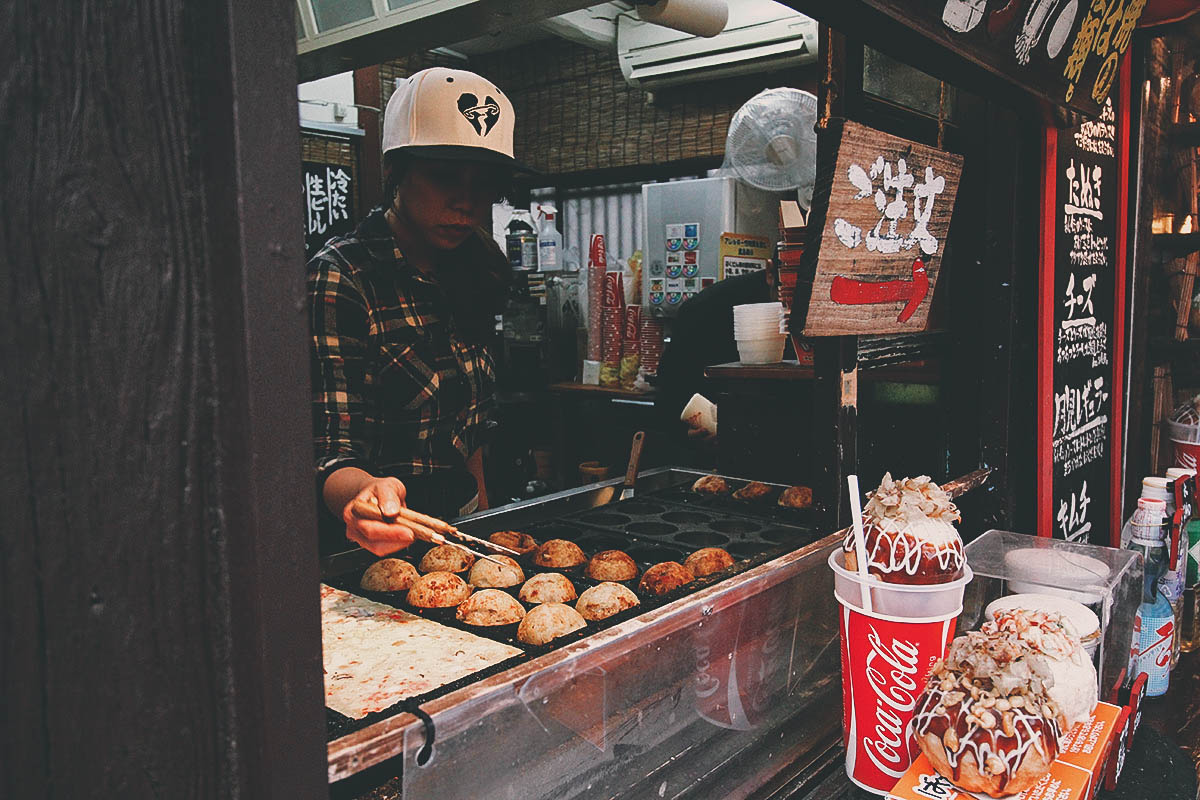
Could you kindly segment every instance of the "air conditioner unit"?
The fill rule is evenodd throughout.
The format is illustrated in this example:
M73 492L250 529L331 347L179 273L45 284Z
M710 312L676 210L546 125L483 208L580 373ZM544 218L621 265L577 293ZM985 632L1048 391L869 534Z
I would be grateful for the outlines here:
M782 69L815 62L818 54L818 22L778 3L742 1L729 3L729 20L723 32L711 38L694 36L640 20L630 13L618 17L617 42L620 67L629 85L648 91L693 82Z

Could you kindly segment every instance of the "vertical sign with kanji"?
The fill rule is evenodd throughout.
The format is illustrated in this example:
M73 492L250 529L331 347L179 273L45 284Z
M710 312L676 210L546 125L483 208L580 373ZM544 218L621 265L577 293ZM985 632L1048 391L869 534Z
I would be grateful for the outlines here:
M303 189L305 204L305 231L306 257L310 258L333 236L344 235L354 230L356 220L351 168L347 166L308 161L303 161Z
M833 151L819 153L819 172L809 224L821 237L807 246L801 270L815 269L803 334L814 336L924 331L928 320L930 304L943 257L963 162L960 156L845 121Z
M1050 451L1049 528L1055 538L1109 545L1112 531L1111 506L1112 444L1117 430L1115 408L1122 401L1114 380L1118 284L1122 279L1117 263L1119 190L1118 121L1112 100L1106 100L1099 117L1057 132L1054 154L1052 213L1047 219L1054 227L1044 242L1052 248L1052 274L1043 275L1043 308L1050 302L1043 323L1050 366L1044 374L1052 384L1042 386L1043 402L1049 404Z

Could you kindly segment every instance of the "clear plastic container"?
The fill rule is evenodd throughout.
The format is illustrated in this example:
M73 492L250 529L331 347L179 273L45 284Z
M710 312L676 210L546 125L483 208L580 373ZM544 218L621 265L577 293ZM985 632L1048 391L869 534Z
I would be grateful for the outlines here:
M410 723L403 731L403 798L471 797L521 800L546 797L564 800L614 796L645 797L673 796L690 783L700 783L717 767L728 768L728 787L755 785L757 774L771 774L771 763L798 758L837 735L841 721L838 613L826 557L837 542L830 540L746 575L740 585L720 587L690 603L666 607L528 665L515 668L509 680L500 676L472 687L459 702L437 701L424 706L436 725L435 744L424 760L425 726Z
M1083 603L1096 613L1101 622L1101 641L1096 653L1101 698L1108 697L1127 669L1137 610L1142 598L1141 556L1128 550L1057 540L1008 531L990 530L966 545L967 562L976 576L967 588L963 612L959 619L959 631L976 629L982 622L986 606L998 597L1023 592L1054 594Z

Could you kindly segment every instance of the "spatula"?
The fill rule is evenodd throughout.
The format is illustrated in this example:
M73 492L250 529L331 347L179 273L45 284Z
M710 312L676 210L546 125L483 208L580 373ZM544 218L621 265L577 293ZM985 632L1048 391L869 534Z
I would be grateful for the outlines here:
M645 435L644 431L638 431L633 435L630 457L621 494L619 500L626 500L634 497L636 482Z

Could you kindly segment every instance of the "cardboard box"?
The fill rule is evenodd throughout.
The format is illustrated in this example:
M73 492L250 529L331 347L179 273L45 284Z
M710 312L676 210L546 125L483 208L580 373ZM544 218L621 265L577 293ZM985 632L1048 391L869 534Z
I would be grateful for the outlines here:
M1104 702L1098 704L1090 719L1076 725L1063 740L1059 756L1041 781L1025 791L1011 797L1015 800L1091 800L1103 783L1114 740L1121 732L1119 724L1123 708ZM968 800L972 798L991 799L986 795L968 792L957 788L947 779L937 773L922 753L887 796L888 800Z

